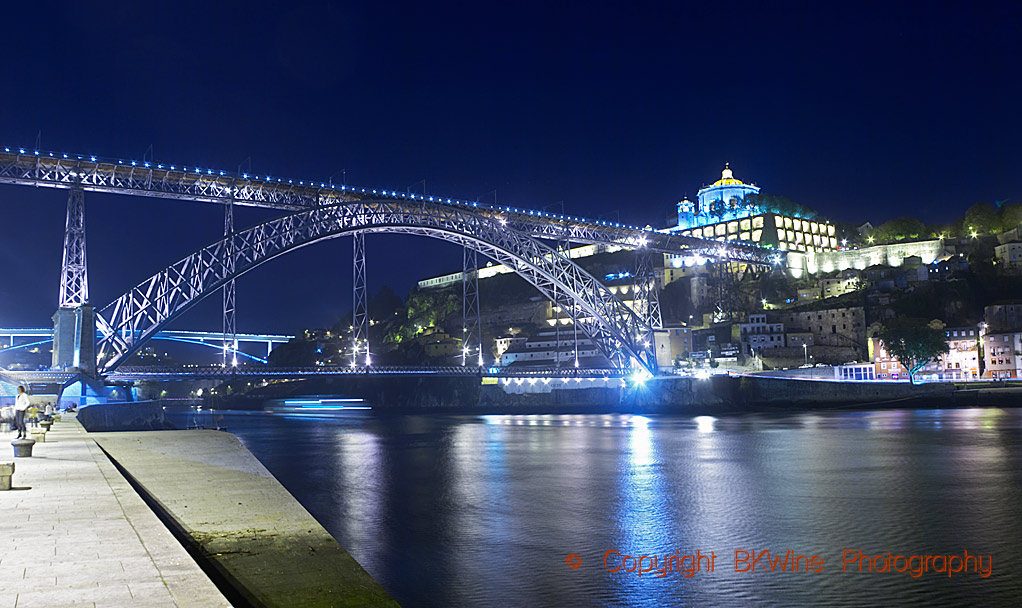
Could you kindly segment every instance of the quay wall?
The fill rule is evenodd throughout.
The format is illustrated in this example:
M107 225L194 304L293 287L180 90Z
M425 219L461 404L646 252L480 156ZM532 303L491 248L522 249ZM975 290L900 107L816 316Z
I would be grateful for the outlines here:
M76 418L88 432L113 431L130 431L165 430L174 428L172 424L166 419L162 401L142 401L134 402L98 404L80 407Z
M608 382L563 383L556 379L545 385L541 381L528 391L526 385L481 384L480 378L341 378L330 381L316 380L289 383L275 390L273 385L224 406L260 408L267 399L304 395L338 395L363 398L379 413L603 413L626 412L662 413L719 413L760 410L844 407L948 407L960 405L955 385L882 382L842 382L769 377L716 375L706 379L675 377L654 378L640 384L613 379ZM976 404L974 395L967 403Z

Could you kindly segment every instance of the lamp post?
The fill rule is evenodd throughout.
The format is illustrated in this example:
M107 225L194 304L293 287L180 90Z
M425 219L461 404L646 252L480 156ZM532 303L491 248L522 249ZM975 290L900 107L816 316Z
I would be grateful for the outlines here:
M807 344L804 341L803 345L805 361L805 364L808 364Z

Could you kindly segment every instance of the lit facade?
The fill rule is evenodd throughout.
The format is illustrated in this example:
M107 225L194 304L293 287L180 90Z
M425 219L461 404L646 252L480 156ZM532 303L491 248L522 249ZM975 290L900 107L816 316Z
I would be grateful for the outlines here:
M587 337L579 335L577 343L572 332L561 332L559 337L555 331L544 331L522 343L512 345L500 355L500 366L526 366L553 367L559 364L564 367L572 367L577 359L582 367L605 367L610 363L595 344Z
M683 229L676 229L681 235L720 241L739 241L784 251L811 252L827 252L837 250L838 246L834 226L825 221L803 219L772 213L758 213L746 217Z
M995 379L1006 379L1022 377L1022 357L1018 353L1022 352L1022 332L999 332L995 333L987 333L983 338L985 366L984 377Z
M941 366L943 378L953 380L968 380L978 378L980 373L979 366L979 350L980 330L975 327L957 327L946 329L947 343L950 351L941 357Z
M997 245L994 250L997 263L1004 272L1015 274L1022 272L1022 242L1016 241Z
M818 346L853 347L861 350L866 341L865 311L863 307L847 307L813 311L793 312L782 312L780 316L781 320L787 327L798 328L807 330L813 334L813 343Z
M875 378L881 380L904 380L909 379L908 370L896 359L889 354L884 347L883 342L877 338L871 338L869 342L870 358L873 362L875 367Z
M671 230L686 236L722 241L741 241L788 251L812 252L835 251L838 247L834 226L825 221L810 220L766 212L756 205L746 203L745 198L751 194L758 194L761 188L735 179L730 168L725 168L720 179L710 186L699 190L696 204L686 199L678 203L678 225Z
M744 199L750 194L758 194L761 189L757 186L745 183L735 178L727 165L722 172L721 178L712 184L699 190L697 194L698 205L686 199L678 203L678 228L681 229L710 224L718 222L747 217L753 214L758 208L746 204Z
M679 359L687 358L692 350L692 331L689 327L681 325L669 325L654 332L654 341L657 364L660 369L672 369Z
M748 323L739 324L740 339L745 353L757 353L767 349L781 348L785 347L784 323L768 323L766 314L751 314L748 319Z

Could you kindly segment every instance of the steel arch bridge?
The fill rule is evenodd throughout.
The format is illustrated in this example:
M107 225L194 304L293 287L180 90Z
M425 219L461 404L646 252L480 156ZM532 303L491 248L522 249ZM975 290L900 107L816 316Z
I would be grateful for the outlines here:
M5 147L0 152L0 183L69 189L58 309L54 319L54 369L79 368L90 377L97 372L91 329L92 323L85 250L84 191L101 192L224 205L224 238L175 264L118 298L94 319L102 337L97 345L103 372L114 368L159 328L220 286L223 296L223 365L228 367L230 353L237 349L234 278L274 256L317 240L347 235L353 236L353 367L364 353L364 367L370 368L364 237L366 232L402 232L437 237L464 246L463 301L464 342L482 349L478 300L478 251L488 255L530 281L573 320L619 368L635 361L655 372L650 329L661 327L653 254L685 255L712 260L718 278L718 301L727 303L732 263L771 266L784 262L784 253L739 241L718 242L609 221L432 196L291 179L153 162L128 160ZM637 250L635 314L592 277L570 262L570 243L595 244ZM238 233L234 230L233 209L237 205L275 209L291 214ZM462 362L467 365L468 347Z
M159 330L208 295L213 294L234 278L286 252L326 239L376 232L415 234L437 238L477 251L514 270L554 303L562 307L610 360L622 368L633 361L655 375L656 369L650 326L594 277L549 246L495 218L474 213L468 209L423 201L376 200L337 203L291 213L232 234L199 250L147 279L96 313L97 328L102 335L96 350L101 371L112 371Z

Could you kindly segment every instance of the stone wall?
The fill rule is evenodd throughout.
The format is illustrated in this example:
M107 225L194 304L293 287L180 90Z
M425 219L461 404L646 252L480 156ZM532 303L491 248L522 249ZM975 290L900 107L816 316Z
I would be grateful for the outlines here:
M172 424L166 420L162 401L143 401L141 402L111 403L91 405L79 408L77 419L89 432L118 431L157 430L174 429Z
M884 265L894 267L901 266L906 257L917 256L921 258L923 264L929 264L944 254L944 246L941 240L921 241L879 245L850 250L808 253L788 252L788 271L794 278L800 278L808 274L812 275L844 270L850 268L860 270L876 265Z

